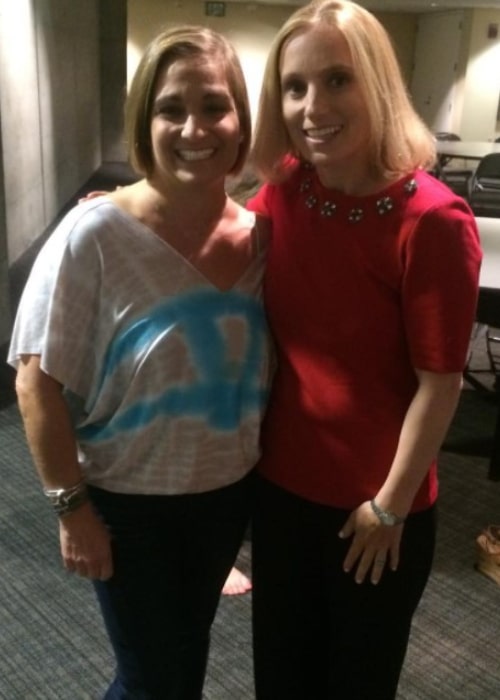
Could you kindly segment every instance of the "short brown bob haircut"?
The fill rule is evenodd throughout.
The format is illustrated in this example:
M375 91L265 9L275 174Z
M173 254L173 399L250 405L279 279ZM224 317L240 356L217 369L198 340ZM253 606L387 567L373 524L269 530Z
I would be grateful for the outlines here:
M133 78L125 108L125 133L130 163L137 172L146 177L150 177L154 168L154 163L151 140L151 126L154 96L158 76L163 69L181 58L203 56L214 57L223 65L229 89L235 104L242 136L238 157L229 174L236 175L241 171L247 158L251 140L251 119L249 103L245 80L239 59L234 48L223 36L206 27L191 25L185 25L164 30L147 46Z
M289 155L296 155L282 116L282 100L280 74L281 54L291 36L306 32L316 26L338 28L345 38L349 47L355 73L366 102L371 127L370 142L370 158L374 172L388 179L404 175L418 168L431 168L435 161L435 139L418 115L411 104L391 42L384 28L372 14L357 4L346 0L314 0L290 16L277 34L271 47L266 66L261 93L252 154L252 164L256 172L262 179L272 182L280 182L286 177Z

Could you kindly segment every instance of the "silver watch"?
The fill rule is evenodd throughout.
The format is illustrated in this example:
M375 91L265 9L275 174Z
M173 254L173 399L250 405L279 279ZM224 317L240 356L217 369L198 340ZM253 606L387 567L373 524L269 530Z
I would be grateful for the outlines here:
M401 524L405 521L405 518L397 515L390 511L380 508L373 498L370 502L371 507L373 511L379 519L382 524L391 527Z

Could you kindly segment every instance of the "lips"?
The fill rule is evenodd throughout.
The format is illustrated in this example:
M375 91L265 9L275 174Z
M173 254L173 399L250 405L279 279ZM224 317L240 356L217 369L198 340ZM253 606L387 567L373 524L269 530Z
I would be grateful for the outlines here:
M186 161L196 161L205 160L211 157L215 151L215 149L211 148L209 149L187 149L177 150L177 155L181 158Z
M337 134L341 131L343 127L339 126L328 126L330 127L314 128L304 129L305 136L311 139L315 140L319 140L327 138L333 136Z

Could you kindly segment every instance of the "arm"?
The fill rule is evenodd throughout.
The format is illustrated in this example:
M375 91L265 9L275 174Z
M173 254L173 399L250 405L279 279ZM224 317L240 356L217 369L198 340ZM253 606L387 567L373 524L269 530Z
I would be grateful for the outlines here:
M404 517L408 514L415 496L433 460L439 451L457 406L460 394L462 379L461 373L440 374L428 371L416 370L419 386L405 416L396 452L388 475L375 498L378 505L383 509ZM397 568L399 560L399 547L404 524L390 527L382 524L367 500L353 511L339 534L346 538L352 535L352 541L344 563L344 570L351 571L357 565L355 576L357 582L362 582L370 569L372 584L380 580L386 559L393 570Z
M29 447L39 476L44 487L51 489L72 487L83 478L77 460L77 448L69 413L58 382L41 370L39 355L26 355L21 357L16 382L16 391ZM112 576L112 561L109 532L88 501L73 511L59 518L61 554L66 568L83 576L104 580Z

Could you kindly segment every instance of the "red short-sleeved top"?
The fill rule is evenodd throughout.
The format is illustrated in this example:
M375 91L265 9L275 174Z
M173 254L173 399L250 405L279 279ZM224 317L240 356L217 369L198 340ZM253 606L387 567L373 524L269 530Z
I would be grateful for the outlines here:
M373 196L353 197L322 187L313 169L301 165L283 185L265 185L247 206L272 220L273 231L264 286L266 307L278 354L278 368L263 429L263 456L258 468L269 480L311 501L350 509L375 495L385 479L394 457L404 417L417 387L414 368L442 373L459 372L464 368L476 304L481 253L475 220L466 203L433 177L420 171L402 179ZM437 495L436 463L432 463L411 510L420 510L433 503Z

